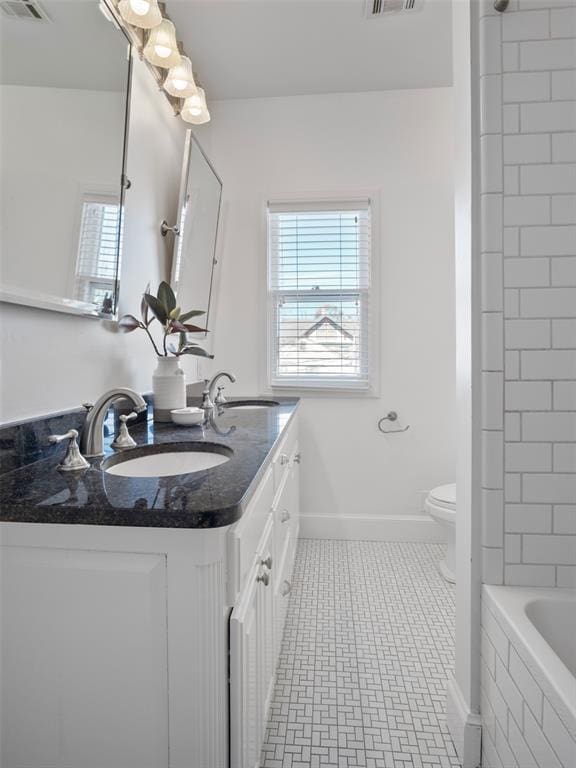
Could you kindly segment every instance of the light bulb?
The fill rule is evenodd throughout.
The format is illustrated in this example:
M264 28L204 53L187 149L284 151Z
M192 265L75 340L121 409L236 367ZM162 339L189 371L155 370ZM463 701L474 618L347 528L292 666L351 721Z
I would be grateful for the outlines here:
M119 0L118 9L122 17L125 21L133 26L145 29L151 29L159 25L162 21L162 17L157 0Z
M192 124L199 125L210 121L210 114L207 107L204 89L197 87L197 94L186 99L181 111L181 116L184 121Z
M197 90L193 75L192 63L188 57L182 56L179 64L170 69L163 86L167 93L178 98L188 98L197 94Z
M160 24L151 30L146 44L143 51L144 57L152 64L159 67L169 69L176 66L180 63L181 59L176 40L176 36L174 24L167 19L163 19Z

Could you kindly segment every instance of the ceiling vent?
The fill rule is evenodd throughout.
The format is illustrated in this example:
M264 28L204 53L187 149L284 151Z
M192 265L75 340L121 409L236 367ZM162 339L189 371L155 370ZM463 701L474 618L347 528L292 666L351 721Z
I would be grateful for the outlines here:
M422 9L425 0L366 0L366 17L371 18L383 17L390 14L394 14L406 12L414 12Z
M50 20L46 13L35 0L0 0L0 9L2 17L19 21L25 21L46 22Z

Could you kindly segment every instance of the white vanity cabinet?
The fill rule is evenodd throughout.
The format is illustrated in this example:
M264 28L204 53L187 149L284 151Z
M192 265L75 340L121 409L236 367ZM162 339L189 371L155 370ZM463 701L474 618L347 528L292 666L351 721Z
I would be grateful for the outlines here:
M242 561L242 543L253 538L256 527L261 534L255 553L240 583L240 590L230 618L230 768L254 768L258 765L273 688L291 583L299 519L299 453L296 424L287 431L248 511L229 534L237 552L237 560ZM255 525L254 520L265 520L264 525ZM274 496L269 503L271 489Z
M261 475L240 520L232 526L207 529L179 529L24 523L1 523L2 572L1 576L2 730L0 764L7 768L254 768L259 762L289 592L298 527L298 443L296 414L292 415L272 460Z

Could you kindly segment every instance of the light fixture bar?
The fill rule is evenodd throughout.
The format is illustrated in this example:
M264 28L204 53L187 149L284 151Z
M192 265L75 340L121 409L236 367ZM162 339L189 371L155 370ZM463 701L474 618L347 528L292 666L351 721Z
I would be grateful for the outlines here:
M115 19L125 31L134 47L138 52L141 59L153 76L159 89L170 104L175 116L180 116L186 99L175 95L167 91L165 86L169 80L172 68L160 67L149 61L144 52L154 29L149 30L129 23L124 19L119 8L123 0L104 0L108 6L113 10ZM158 1L157 5L161 15L160 24L164 19L172 24L166 10L166 4ZM204 108L202 114L203 119L199 122L207 122L210 118L206 103L204 92L202 91ZM177 48L181 58L185 58L189 61L180 41L178 41ZM193 87L198 85L198 80L190 65ZM196 92L192 92L190 96L194 96ZM144 4L139 9L144 10ZM171 88L171 91L177 90Z

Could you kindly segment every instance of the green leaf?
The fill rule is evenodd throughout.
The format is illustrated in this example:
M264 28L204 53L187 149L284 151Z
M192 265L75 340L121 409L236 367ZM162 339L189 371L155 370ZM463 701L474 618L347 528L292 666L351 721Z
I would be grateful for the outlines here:
M206 313L205 311L196 310L192 310L188 312L180 315L178 319L182 322L184 323L186 320L203 315L207 314Z
M133 331L141 327L141 323L133 315L127 314L122 317L118 322L118 327L121 333L128 333Z
M178 351L180 351L187 346L187 336L185 332L181 332L179 338L179 344Z
M169 328L168 333L187 333L187 327L177 320L169 320Z
M162 281L158 289L158 300L162 303L166 310L168 315L176 306L176 298L174 293L170 285L166 282Z
M148 306L147 301L146 303L145 295L149 293L150 287L150 283L148 283L145 289L144 293L142 297L140 309L143 322L145 326L148 326L152 319L149 319Z
M207 358L213 359L214 355L208 353L207 351L200 347L195 345L191 345L184 348L177 354L182 355L192 355Z
M181 312L181 311L180 307L176 306L173 310L170 311L169 315L171 319L178 320L180 316Z
M168 316L167 311L162 302L152 295L147 292L144 297L148 305L159 322L163 325L167 322Z

